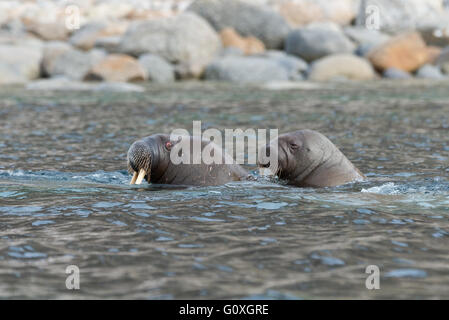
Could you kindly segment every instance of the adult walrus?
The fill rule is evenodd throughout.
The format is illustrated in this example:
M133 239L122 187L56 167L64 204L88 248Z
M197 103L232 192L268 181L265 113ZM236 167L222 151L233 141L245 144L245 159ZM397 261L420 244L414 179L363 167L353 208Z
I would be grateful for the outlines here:
M128 170L133 176L131 180L130 184L140 184L144 178L149 182L159 184L190 185L199 185L204 186L215 185L219 185L245 178L249 174L241 166L237 164L226 154L212 142L194 137L184 137L175 141L170 139L170 135L162 134L154 134L134 142L130 147L127 154ZM206 147L208 153L223 160L208 164L204 162L201 156ZM177 159L180 159L181 154L188 157L183 159L188 161L177 163L172 162L171 152L176 152ZM188 144L188 150L179 148L181 141ZM195 141L197 144L201 150L195 150ZM195 162L192 158L196 156L199 162Z
M311 130L298 130L298 131L287 133L279 136L276 141L272 140L269 144L261 148L262 161L259 161L259 168L267 167L271 165L266 158L273 151L277 141L278 162L271 171L281 179L287 180L288 184L300 187L331 187L365 179L365 177L345 156L329 139L319 132Z

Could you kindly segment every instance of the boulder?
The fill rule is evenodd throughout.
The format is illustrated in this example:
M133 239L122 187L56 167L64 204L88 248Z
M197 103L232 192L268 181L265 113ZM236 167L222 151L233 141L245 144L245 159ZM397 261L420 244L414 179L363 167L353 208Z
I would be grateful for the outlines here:
M385 70L382 75L384 78L391 79L410 79L414 77L409 73L399 69L395 68L389 68Z
M122 54L110 54L97 63L93 65L85 77L85 80L99 80L111 82L122 82L143 81L146 77L146 72L136 59L130 56Z
M428 62L430 58L429 51L424 41L418 32L414 32L398 35L382 45L373 49L367 56L376 69L383 71L389 68L396 68L408 72L412 72Z
M210 80L217 80L241 83L261 83L273 81L283 81L288 80L289 76L287 70L278 63L268 58L258 57L253 56L249 57L225 56L214 61L206 68L205 75L205 79Z
M116 36L120 36L125 33L128 25L127 23L111 23L93 22L85 25L71 36L70 41L71 44L83 50L89 50L93 48L97 40L106 37Z
M121 42L121 37L119 36L111 36L107 37L101 37L96 39L94 45L95 48L102 49L108 52L109 53L118 53L119 51L119 46Z
M445 74L449 74L449 46L444 49L435 61L435 64L438 65Z
M53 72L54 68L54 64L58 57L67 52L73 49L71 45L65 42L59 41L51 41L44 44L43 48L42 69L44 76L50 76Z
M0 45L0 84L11 84L24 83L30 80L38 78L40 75L40 65L42 58L42 50L38 47L21 45L23 46L11 45Z
M70 32L70 30L65 26L63 22L59 21L53 22L44 22L37 20L33 20L23 19L22 21L25 26L27 31L35 35L44 40L48 41L57 40L64 41L68 39Z
M346 36L356 44L360 46L370 46L373 48L381 45L391 39L391 36L376 30L371 30L364 27L355 27L352 26L344 28L344 32Z
M52 77L59 76L63 76L73 80L80 80L84 79L91 67L103 59L106 55L104 51L98 50L93 50L89 52L80 51L71 47L69 50L65 50L61 45L59 53L57 51L58 49L54 48L55 52L51 53L54 55L54 60L51 60L51 63L45 63L44 68L47 75Z
M312 61L328 55L340 53L351 53L355 51L355 46L344 34L339 27L333 24L312 24L305 28L297 29L290 32L289 33L286 40L286 49L287 53L299 56L307 61Z
M217 34L207 22L202 18L193 13L183 13L176 17L156 20L152 21L137 22L133 23L122 38L119 48L121 52L137 56L147 53L159 55L171 63L175 64L176 71L181 78L194 77L199 77L202 73L206 65L210 63L221 47L221 43Z
M372 67L367 60L350 54L335 54L319 59L312 64L309 73L309 79L315 81L326 81L341 78L355 80L367 80L374 79L376 75Z
M289 55L282 51L270 50L261 55L270 59L277 63L284 68L285 68L289 75L289 80L293 80L295 81L299 80L303 80L304 76L308 69L308 64L303 60L295 56Z
M145 71L147 76L147 79L153 82L158 83L169 83L175 81L175 72L173 66L164 59L156 55L150 54L146 54L139 57L139 62Z
M288 23L281 15L272 9L266 6L249 4L238 0L197 0L190 5L188 9L204 17L218 32L227 27L233 27L241 36L253 36L262 41L268 49L274 49L282 48L289 29Z
M438 66L430 65L431 64L427 64L423 66L416 72L416 77L420 78L429 79L444 79L445 77Z
M282 1L279 5L279 13L288 21L291 26L296 27L302 26L313 22L326 21L334 22L341 25L348 25L356 17L357 11L357 1L351 0L334 0L330 1L326 0L298 0L294 1Z
M248 37L242 37L232 28L226 28L220 31L220 35L222 43L225 48L232 47L239 48L243 53L247 55L251 55L261 53L265 51L265 47L263 42L252 36Z
M371 6L378 9L380 21L379 26L380 29L391 33L401 33L405 31L412 30L417 28L426 27L436 21L440 21L440 16L445 14L445 12L442 0L368 0L364 1L366 7ZM365 25L364 13L365 9L361 8L358 20L362 25Z

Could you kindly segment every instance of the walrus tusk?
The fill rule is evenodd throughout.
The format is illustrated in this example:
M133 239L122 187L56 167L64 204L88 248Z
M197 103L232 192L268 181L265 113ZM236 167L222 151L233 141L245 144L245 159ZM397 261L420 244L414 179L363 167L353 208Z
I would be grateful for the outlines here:
M138 175L136 171L135 173L134 171L133 176L130 182L131 185L135 184L137 178L137 174Z
M143 169L140 169L137 179L135 183L137 184L141 184L142 181L146 173L147 172Z

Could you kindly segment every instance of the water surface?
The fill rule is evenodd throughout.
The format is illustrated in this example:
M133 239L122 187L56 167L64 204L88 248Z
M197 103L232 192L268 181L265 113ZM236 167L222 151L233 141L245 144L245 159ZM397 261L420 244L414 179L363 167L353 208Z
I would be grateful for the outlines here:
M144 93L68 92L26 91L20 88L3 88L0 94L0 298L96 298L181 299L262 298L266 299L371 298L449 298L449 83L416 81L401 83L383 81L368 83L338 83L305 87L301 89L280 91L204 83L183 83L170 86L148 86ZM369 177L369 181L332 188L300 189L264 180L231 183L223 186L182 188L146 185L130 186L126 166L126 151L135 138L179 128L191 129L193 120L201 120L205 128L280 128L280 133L306 128L319 130L326 135ZM66 290L67 265L77 265L81 271L81 290ZM367 265L378 265L381 271L380 290L366 290Z

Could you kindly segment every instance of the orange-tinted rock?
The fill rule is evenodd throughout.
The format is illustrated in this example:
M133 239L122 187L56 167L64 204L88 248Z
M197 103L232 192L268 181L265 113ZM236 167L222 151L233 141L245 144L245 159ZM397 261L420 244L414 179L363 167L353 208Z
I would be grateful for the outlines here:
M413 72L425 64L429 62L430 54L429 49L419 33L415 32L402 34L395 37L378 47L373 49L368 55L368 58L376 69L383 71L389 68L394 68L409 72Z
M146 74L144 70L140 65L136 59L130 56L122 54L113 54L108 56L101 61L97 64L93 66L87 75L85 80L99 80L120 82L139 81L146 79Z
M238 34L233 28L224 28L220 33L221 40L224 47L235 47L241 50L247 55L262 53L265 51L265 47L263 43L258 39L252 36L248 37L243 37Z
M305 25L310 23L319 21L323 21L325 17L322 8L317 4L310 2L282 2L279 7L279 12L287 21L292 27L296 27Z

